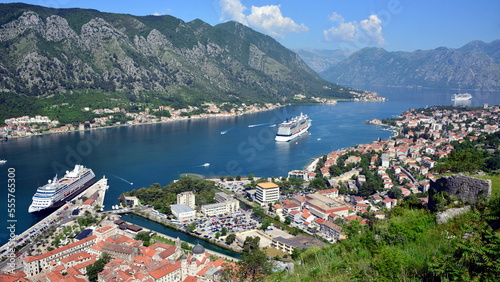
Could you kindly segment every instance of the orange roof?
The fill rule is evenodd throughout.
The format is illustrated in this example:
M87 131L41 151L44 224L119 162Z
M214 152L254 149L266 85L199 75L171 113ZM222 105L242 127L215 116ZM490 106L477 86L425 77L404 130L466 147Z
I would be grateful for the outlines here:
M88 252L84 251L78 253L76 253L67 257L61 259L61 262L66 263L70 262L71 261L79 261L84 260L91 257L91 256Z
M81 204L83 205L90 205L94 203L95 201L95 199L90 198L88 199Z
M180 269L181 265L181 261L176 261L176 263L172 264L168 264L161 268L150 273L151 276L156 279L159 279L178 269Z
M262 182L264 183L259 183L256 185L263 189L277 188L280 187L276 184L272 182Z
M193 276L188 276L182 281L185 282L197 282L198 280L199 279Z
M221 258L220 258L215 261L209 263L212 265L212 267L216 268L220 267L225 263L223 259Z
M155 250L148 247L144 247L143 249L142 247L141 254L142 254L149 257L153 257L156 252Z
M111 226L106 226L101 228L100 228L94 231L95 232L99 233L103 233L115 227Z
M210 266L206 266L197 273L198 276L204 276L209 269L211 268Z
M28 263L33 261L38 260L49 257L52 255L59 253L72 248L97 238L97 237L98 236L94 235L89 237L73 243L71 243L67 245L62 247L45 253L37 256L29 256L25 258L24 257L24 261Z

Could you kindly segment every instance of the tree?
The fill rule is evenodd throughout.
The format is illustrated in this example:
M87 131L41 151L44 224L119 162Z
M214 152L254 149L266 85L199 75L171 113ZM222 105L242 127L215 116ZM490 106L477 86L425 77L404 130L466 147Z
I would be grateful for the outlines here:
M216 232L215 235L216 238L218 239L221 235L221 233L220 232Z
M233 233L229 234L226 238L226 242L227 244L231 244L235 241L236 237L236 234Z
M264 209L262 207L258 206L253 208L253 215L257 216L255 217L264 218L265 216Z
M237 264L240 266L238 275L243 278L253 282L256 281L262 281L263 278L271 274L272 269L272 265L266 254L259 249L254 249L249 252L242 255L242 260Z
M191 248L187 242L181 242L181 248L185 250L191 250Z
M104 252L105 253L102 253L100 257L95 263L90 265L86 267L87 275L89 281L97 281L98 279L98 275L104 268L107 263L111 260L111 256L108 254Z
M235 181L240 181L241 180L241 176L239 175L237 175L235 179L237 180Z
M253 180L255 176L253 175L255 174L249 174L248 176L248 180Z
M402 193L401 189L397 187L393 187L388 193L388 195L390 198L397 199L401 199L402 197Z
M228 232L228 229L225 227L223 227L221 231L221 235L224 236L226 236Z
M291 221L290 217L286 216L288 217L285 217L284 223L288 225L292 222Z
M187 230L191 232L193 232L197 227L196 223L192 222L194 223L190 223L187 227Z
M148 231L141 231L137 233L134 239L137 240L143 241L143 245L145 246L149 246L150 244L150 240L151 238Z
M237 264L237 268L229 267L225 267L221 280L224 281L234 281L235 278L239 281L262 281L263 278L271 274L272 265L266 254L260 250L259 245L260 238L256 236L257 237L246 237L244 245L242 259Z
M280 217L281 216L277 215L273 218L277 221L280 221Z

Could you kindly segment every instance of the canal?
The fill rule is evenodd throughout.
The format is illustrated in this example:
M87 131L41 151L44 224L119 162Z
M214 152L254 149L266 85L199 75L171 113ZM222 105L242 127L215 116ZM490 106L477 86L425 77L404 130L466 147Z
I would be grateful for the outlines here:
M215 251L225 255L239 259L241 258L241 254L218 246L190 235L161 224L142 217L134 214L126 214L121 216L121 219L131 223L169 236L175 238L179 237L181 241L184 241L193 244L199 244L209 250Z

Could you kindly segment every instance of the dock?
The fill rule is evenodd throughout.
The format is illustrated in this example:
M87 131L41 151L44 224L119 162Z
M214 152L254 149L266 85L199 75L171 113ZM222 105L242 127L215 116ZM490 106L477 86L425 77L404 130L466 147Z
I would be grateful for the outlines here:
M0 254L5 255L13 253L15 247L24 243L29 240L31 242L43 230L54 224L63 224L71 219L60 216L64 213L70 213L74 205L69 202L54 211L49 215L20 234L10 239L7 243L0 247ZM87 189L73 198L78 199L84 196L89 197L99 191L99 196L95 200L102 208L106 191L109 187L107 183L108 179L103 177Z

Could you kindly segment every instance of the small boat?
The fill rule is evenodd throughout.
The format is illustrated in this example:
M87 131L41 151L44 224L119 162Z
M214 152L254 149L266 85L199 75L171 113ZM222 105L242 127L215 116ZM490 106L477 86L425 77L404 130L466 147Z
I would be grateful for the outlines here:
M0 160L0 164L5 164L7 161L8 160Z
M210 166L210 163L205 163L201 166L206 167Z

